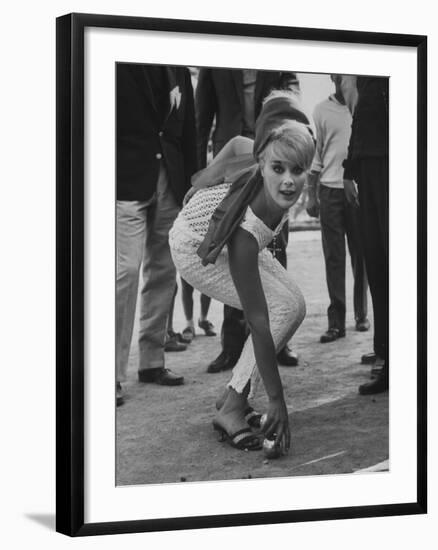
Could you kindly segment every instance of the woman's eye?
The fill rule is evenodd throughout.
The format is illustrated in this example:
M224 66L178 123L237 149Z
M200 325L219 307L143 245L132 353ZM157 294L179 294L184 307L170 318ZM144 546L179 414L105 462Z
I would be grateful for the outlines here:
M274 165L273 168L274 172L276 172L278 174L282 174L284 172L284 168L280 165Z
M304 171L301 167L297 166L293 168L292 173L295 175L301 175Z

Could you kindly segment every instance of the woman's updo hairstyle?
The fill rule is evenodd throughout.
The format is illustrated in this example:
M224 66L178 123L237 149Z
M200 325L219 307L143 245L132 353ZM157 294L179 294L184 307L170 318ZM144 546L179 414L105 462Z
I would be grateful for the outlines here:
M255 157L258 161L263 160L268 144L277 157L287 162L296 161L304 171L309 169L313 159L315 148L315 140L309 119L303 111L297 94L291 91L275 90L266 97L260 114L256 122L255 136L253 152Z

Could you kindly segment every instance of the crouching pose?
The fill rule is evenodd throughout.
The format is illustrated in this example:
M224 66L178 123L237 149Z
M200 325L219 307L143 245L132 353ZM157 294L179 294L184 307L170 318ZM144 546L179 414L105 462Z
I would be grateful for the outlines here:
M232 307L243 309L251 334L234 369L226 390L217 403L218 410L213 425L233 447L252 450L261 448L260 436L250 430L247 420L249 391L253 395L260 374L269 400L266 421L263 426L264 436L273 438L287 452L290 445L288 414L276 357L277 352L285 346L305 317L305 303L300 290L288 273L266 248L281 229L288 216L289 208L299 199L314 153L314 142L308 119L301 109L296 94L285 92L273 92L266 100L256 124L255 140L238 136L232 139L208 167L194 176L192 182L195 190L175 221L169 237L172 256L180 275L202 293Z

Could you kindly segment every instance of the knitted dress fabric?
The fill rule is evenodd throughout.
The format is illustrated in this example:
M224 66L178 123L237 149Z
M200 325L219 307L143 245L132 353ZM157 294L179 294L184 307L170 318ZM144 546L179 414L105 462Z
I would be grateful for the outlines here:
M196 252L207 231L210 219L214 211L225 196L231 184L225 183L199 190L180 212L169 234L169 240L173 260L180 275L195 288L201 292L225 304L242 310L239 297L230 273L227 246L222 250L214 264L202 265L201 259ZM271 333L277 352L285 346L301 323L305 315L305 302L300 290L288 273L266 248L275 236L279 233L284 222L287 218L287 213L274 231L269 228L248 207L240 226L254 236L260 249L258 261L260 276L268 307ZM233 374L228 386L241 393L251 379L251 396L255 392L259 378L254 352L252 339L248 338L238 361L233 370Z

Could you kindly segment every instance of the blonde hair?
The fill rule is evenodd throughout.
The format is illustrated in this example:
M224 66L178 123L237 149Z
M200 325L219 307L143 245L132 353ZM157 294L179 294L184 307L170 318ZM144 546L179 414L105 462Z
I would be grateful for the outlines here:
M266 153L269 150L274 153L277 158L286 162L292 162L296 163L305 171L309 170L314 156L315 148L315 143L311 132L308 126L300 122L293 120L286 120L283 124L272 130L265 146L258 156L258 161L263 163L265 159Z
M302 110L302 107L300 99L300 92L292 90L279 89L275 89L270 92L263 100L262 105L264 105L268 102L273 99L279 98L283 98L287 99L296 109Z

